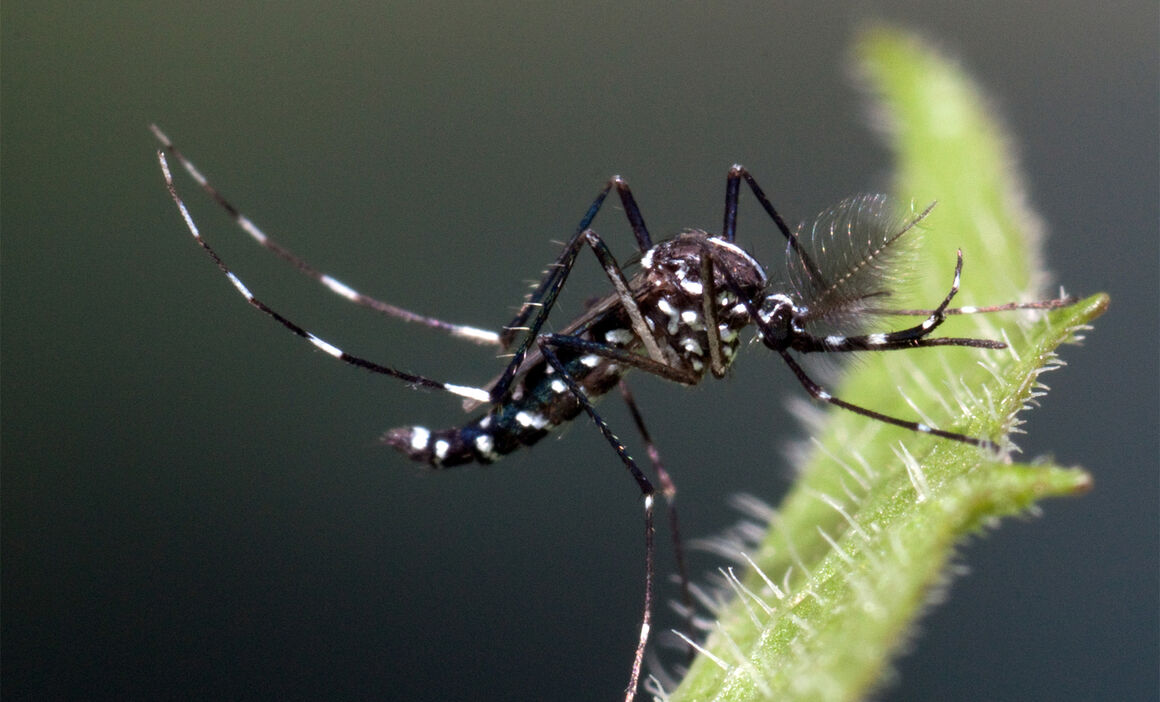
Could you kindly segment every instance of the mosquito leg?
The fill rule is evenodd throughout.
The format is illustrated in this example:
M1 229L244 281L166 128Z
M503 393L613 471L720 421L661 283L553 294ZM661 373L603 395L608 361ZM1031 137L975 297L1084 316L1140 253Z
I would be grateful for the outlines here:
M619 385L622 396L632 416L658 478L661 493L664 497L669 518L669 524L680 584L682 605L685 609L686 627L691 634L694 630L693 619L693 603L690 590L689 579L680 532L678 515L675 503L676 487L665 467L653 440L645 425L642 415L626 383L622 380ZM696 650L689 646L688 653L690 662Z
M726 204L723 237L730 242L735 242L735 236L738 206L740 180L744 179L764 209L784 236L790 242L795 240L796 236L789 227L752 176L745 167L739 164L733 164L727 176Z
M727 366L722 346L716 311L717 301L717 290L716 286L712 252L709 246L702 247L700 274L702 289L701 295L703 323L705 328L709 349L710 372L717 378L724 378Z
M629 221L638 245L638 250L642 254L651 249L653 245L638 206L627 183L621 176L617 175L611 179L612 184L616 187L623 206L625 214Z
M389 367L345 352L293 322L256 297L232 271L212 247L203 239L197 226L176 190L164 151L158 151L158 157L167 188L189 231L200 246L248 303L327 354L346 363L375 373L394 377L414 386L443 390L470 399L486 402L489 396L486 390L442 382Z
M960 315L981 314L1025 309L1044 310L1058 309L1075 304L1079 299L1069 296L1065 296L1060 298L1022 303L1014 302L989 306L966 306L959 308L948 308L942 311L946 315ZM874 310L874 314L908 316L926 316L932 314L932 310Z
M594 252L612 283L620 302L630 319L635 334L640 338L656 368L668 368L663 352L644 319L635 298L621 269L600 236L589 228L579 232L566 244L565 248L542 285L542 297L530 301L525 306L525 311L534 308L536 312L523 328L528 334L516 349L508 366L491 388L491 402L500 403L506 396L534 340L539 336L540 330L555 303L583 245L587 244ZM599 208L600 197L589 210L590 216ZM616 178L610 185L618 182Z
M853 412L860 415L917 432L927 434L976 446L992 451L997 451L998 447L993 441L972 437L957 433L944 431L919 422L910 421L883 414L845 401L833 396L812 380L786 350L778 349L779 353L808 393L814 398Z
M585 234L588 230L584 228L576 232L565 245L558 259L552 264L538 289L524 305L520 313L501 333L501 343L505 348L509 347L517 331L525 331L526 335L515 350L507 367L491 387L491 403L503 402L525 358L553 306L574 264L579 251L586 239ZM607 185L590 207L581 224L589 223L595 215L608 191Z
M683 385L693 385L700 381L700 376L694 372L686 371L658 362L634 352L614 347L607 344L576 336L553 334L542 334L539 338L542 342L561 349L566 349L577 353L588 354L608 359L619 364L631 367Z
M189 174L212 199L231 216L237 225L259 244L293 266L301 273L321 283L333 292L358 305L372 309L387 316L441 330L460 338L484 345L499 345L499 334L471 326L454 324L416 313L376 299L361 293L335 278L318 270L267 235L220 193L197 168L170 140L156 125L150 125L151 130L167 152L178 161Z
M576 244L584 231L588 228L600 209L612 186L611 180L600 191L581 220L572 236L562 249L556 261L549 265L534 292L530 294L518 313L500 332L500 343L505 348L510 348L517 334L522 331L531 331L525 324L535 311L541 309L553 286L561 284L558 280L562 274L565 278L577 253Z
M961 278L962 254L959 250L952 286L944 300L920 325L895 333L860 337L827 337L822 339L795 330L786 345L766 345L779 353L801 384L812 397L866 417L914 431L977 446L994 452L999 448L993 441L941 430L922 423L886 415L845 401L832 395L811 379L789 353L790 348L798 350L799 345L808 351L845 351L941 345L923 337L943 322L945 310L957 292ZM771 320L758 314L754 318L762 335L768 340L784 335L784 331L773 328ZM991 343L984 340L956 339L949 341L974 342ZM863 342L857 349L851 339Z
M600 191L581 220L569 242L573 242L584 231L588 229L595 218L611 189L616 188L637 242L639 251L643 253L652 247L651 239L638 206L627 183L619 176L613 176ZM549 266L540 282L517 314L500 334L500 343L505 348L510 347L517 333L527 330L526 324L529 318L542 306L542 302L560 275L566 276L565 266L570 268L569 257L569 246L567 245L555 263Z
M947 319L947 307L958 292L958 288L963 276L963 249L959 249L955 265L955 280L951 282L950 290L939 305L920 324L897 331L883 334L867 334L860 336L825 336L820 346L814 346L818 339L808 334L801 334L792 343L792 348L804 353L822 350L829 352L846 352L853 350L911 348L917 346L980 346L984 348L1006 348L1006 344L996 347L985 340L955 339L964 342L953 345L946 343L920 343L925 338Z
M629 317L634 332L641 340L650 359L662 363L667 360L653 333L646 323L622 270L611 252L598 234L588 229L585 234L586 241L593 250L612 284L619 300Z
M726 199L723 234L725 240L732 243L735 239L740 182L743 178L765 211L785 238L794 252L800 259L811 278L818 282L825 281L818 268L802 248L797 235L791 230L748 170L740 164L735 164L730 170L727 177Z
M951 346L978 348L994 350L1008 348L1006 343L987 339L942 337L938 338L917 338L907 335L899 339L891 339L893 332L852 336L834 335L823 337L806 334L796 334L791 347L800 353L821 352L846 352L902 350L917 348Z
M629 682L625 690L625 702L633 702L639 683L645 649L649 638L652 615L655 547L654 540L654 501L655 489L629 454L625 446L596 412L594 407L551 348L552 344L542 336L538 341L540 350L547 362L555 369L570 391L592 419L599 430L618 455L640 490L643 500L645 516L645 533L646 563L644 607L639 636L634 655Z

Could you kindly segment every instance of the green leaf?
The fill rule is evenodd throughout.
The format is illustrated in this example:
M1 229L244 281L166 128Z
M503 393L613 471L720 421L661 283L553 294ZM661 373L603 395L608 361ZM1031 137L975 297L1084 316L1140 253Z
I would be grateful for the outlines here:
M817 428L796 482L778 509L760 546L746 555L758 566L731 584L738 596L718 611L717 627L671 700L858 700L880 682L931 593L942 581L957 542L1001 517L1027 510L1040 498L1078 494L1090 488L1090 477L1081 470L1047 463L1017 464L974 447L911 432L834 409ZM937 199L939 204L924 223L917 270L932 271L910 289L908 304L928 308L938 304L950 286L957 248L964 252L963 282L956 306L1045 299L1038 220L1025 205L1005 137L976 87L956 66L910 35L880 26L861 34L855 54L897 157L895 187L897 198L921 208ZM1041 394L1037 376L1058 366L1053 352L1107 308L1107 296L1098 295L1054 311L1018 311L951 318L940 330L947 336L971 336L1009 341L1009 350L987 350L944 347L864 355L834 392L839 397L894 416L918 418L940 428L1004 442L1017 423L1016 414Z

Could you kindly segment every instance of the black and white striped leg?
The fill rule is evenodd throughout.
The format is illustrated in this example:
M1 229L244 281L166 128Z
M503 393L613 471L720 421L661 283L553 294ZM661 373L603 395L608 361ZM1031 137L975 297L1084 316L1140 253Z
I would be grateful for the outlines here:
M979 348L998 349L1007 347L1001 342L979 339L961 338L927 339L929 335L945 321L947 307L959 290L963 263L962 253L959 249L952 284L948 293L938 307L931 311L921 324L893 332L851 336L834 335L819 337L806 333L797 333L791 347L798 352L845 352L871 350L893 350L932 346L966 346Z
M1078 298L1067 296L1045 300L1028 302L1013 302L989 306L966 306L958 308L948 308L942 311L946 316L982 314L1019 310L1051 310L1071 306L1077 302ZM932 314L933 310L923 310L919 309L903 310L882 309L872 311L876 314L883 315L914 316L926 316Z
M846 352L904 350L929 347L956 346L994 350L1007 348L1007 343L986 339L947 337L890 339L891 333L850 336L831 335L823 338L807 334L801 334L796 337L792 348L796 351L804 353L815 352Z
M256 297L208 243L204 240L196 224L176 190L164 151L158 151L158 157L167 188L188 229L199 245L214 262L248 303L327 354L346 363L372 372L397 378L413 386L442 390L480 402L488 402L488 391L478 388L442 382L386 366L345 352L293 322Z
M811 379L789 353L789 347L797 351L799 345L813 351L844 351L882 349L912 348L917 345L926 345L923 338L945 320L945 311L958 290L961 277L962 254L959 250L951 289L942 302L921 324L895 333L862 337L828 337L820 339L796 330L786 346L773 346L806 390L812 397L863 416L910 430L981 447L991 451L997 451L998 447L993 441L938 429L921 422L906 420L881 413L843 400L832 395ZM759 316L755 318L762 335L767 339L772 339L784 333L772 327L770 318ZM867 345L863 348L854 348L849 339L863 339Z
M545 359L555 370L615 451L641 491L645 515L645 531L646 565L644 607L639 636L634 655L629 682L625 690L625 702L633 702L639 684L645 650L650 634L654 584L654 558L655 554L654 533L654 512L655 488L629 454L626 447L596 412L592 404L553 351L551 341L545 337L540 337L536 340Z
M485 345L499 345L499 333L470 326L450 323L413 312L365 295L339 280L320 271L273 239L264 232L219 192L200 171L172 142L156 125L150 125L150 129L163 146L165 151L178 161L187 172L214 201L229 214L239 228L245 232L256 242L290 264L301 273L319 282L336 294L358 305L369 308L390 317L444 331L454 336Z
M1006 343L986 339L945 337L941 338L928 338L930 334L951 315L981 314L1024 309L1044 310L1065 307L1075 303L1076 299L1068 297L1025 303L1008 303L995 306L950 308L949 303L957 293L960 283L963 260L959 250L952 288L940 306L933 310L876 310L874 314L893 315L924 315L928 317L922 324L894 332L851 336L834 335L825 337L817 337L804 332L794 339L793 349L802 353L814 352L844 352L894 350L941 346L954 346L993 349L1002 349L1007 347Z
M832 395L811 379L787 351L779 349L779 353L808 393L814 398L853 412L857 414L913 431L956 441L980 447L992 451L998 451L998 446L993 441L941 430L920 422L906 420L883 414L845 401Z
M669 520L669 526L680 586L681 601L684 611L686 629L691 634L695 631L693 621L694 610L687 567L681 538L678 514L675 499L677 492L675 484L665 467L658 450L644 422L643 417L626 383L622 379L619 386L623 398L632 416L658 479L661 493L664 497ZM690 645L687 652L690 663L695 653L695 649Z
M960 248L956 254L956 263L951 287L943 300L922 323L913 327L893 332L885 335L887 343L899 342L920 339L927 336L946 320L945 311L951 301L957 294L960 288L963 263L963 255Z

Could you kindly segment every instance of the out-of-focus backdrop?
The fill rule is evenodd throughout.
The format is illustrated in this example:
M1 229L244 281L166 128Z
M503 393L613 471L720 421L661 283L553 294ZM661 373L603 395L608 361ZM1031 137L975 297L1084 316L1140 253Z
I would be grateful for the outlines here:
M381 430L405 424L448 425L462 418L455 399L413 391L331 361L248 308L189 238L163 188L147 123L157 121L256 222L309 260L369 294L440 317L492 327L502 324L610 174L628 177L655 237L720 223L726 169L744 162L791 221L808 217L848 195L888 188L890 162L851 77L848 48L858 26L880 19L918 30L972 71L1011 131L1031 201L1048 223L1047 263L1071 293L1110 292L1113 305L1082 347L1063 348L1068 367L1045 378L1055 389L1028 418L1025 454L1088 467L1096 483L1089 496L1044 504L1042 517L1013 521L961 549L970 574L954 579L949 600L931 611L883 700L1154 699L1157 692L1157 555L1158 13L1156 4L878 2L872 10L843 3L593 4L571 9L545 4L90 3L9 1L0 24L2 140L2 686L4 699L613 699L624 684L640 611L642 558L638 494L598 434L584 422L491 468L424 473L374 442ZM725 501L742 490L776 503L793 476L781 451L804 433L785 406L801 390L779 362L755 348L739 359L732 379L688 390L644 378L635 387L678 482L687 536L710 536L735 520ZM345 349L457 383L482 384L500 367L491 353L348 306L242 238L187 178L180 182L202 227L259 295ZM752 199L742 196L744 242L768 260L781 248ZM596 222L623 258L632 247L628 228L612 207ZM604 289L596 267L586 262L565 305ZM631 435L624 410L608 402L608 420ZM987 253L969 251L963 290ZM695 571L715 568L715 556L695 554ZM660 629L680 625L663 606ZM662 539L661 573L673 570Z

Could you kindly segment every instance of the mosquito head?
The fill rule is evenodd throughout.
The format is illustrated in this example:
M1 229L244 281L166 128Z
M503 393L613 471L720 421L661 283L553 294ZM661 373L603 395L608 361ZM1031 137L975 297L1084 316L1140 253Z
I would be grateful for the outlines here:
M757 337L768 347L775 350L783 350L789 347L794 336L801 331L795 321L799 314L799 308L789 296L781 293L776 293L766 296L758 312L759 319L756 320L758 328Z

